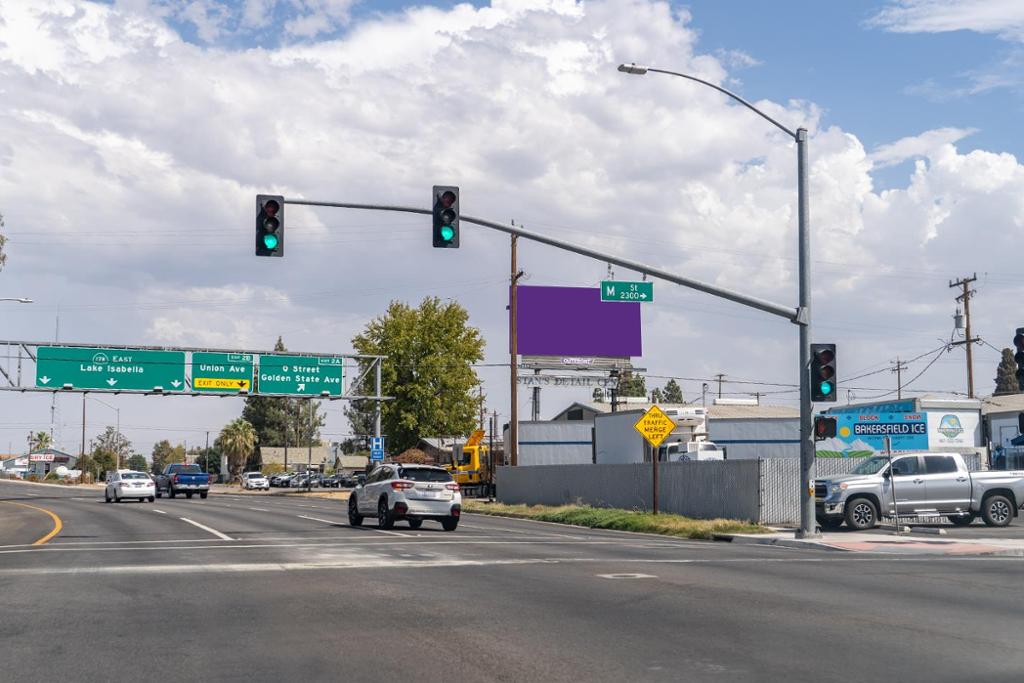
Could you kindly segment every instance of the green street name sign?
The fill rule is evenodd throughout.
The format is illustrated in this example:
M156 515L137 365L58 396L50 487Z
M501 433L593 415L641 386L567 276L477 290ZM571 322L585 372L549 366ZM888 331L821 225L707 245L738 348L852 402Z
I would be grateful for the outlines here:
M601 302L653 302L653 282L601 281Z
M259 367L258 394L283 394L301 396L320 396L325 393L331 396L341 396L343 392L343 359L334 357L269 355L260 355Z
M180 351L156 351L128 349L40 346L37 350L36 387L60 389L68 385L76 389L133 390L150 391L158 387L167 392L185 391L185 353Z
M225 393L252 392L254 369L253 354L192 352L192 386L195 391L201 393Z

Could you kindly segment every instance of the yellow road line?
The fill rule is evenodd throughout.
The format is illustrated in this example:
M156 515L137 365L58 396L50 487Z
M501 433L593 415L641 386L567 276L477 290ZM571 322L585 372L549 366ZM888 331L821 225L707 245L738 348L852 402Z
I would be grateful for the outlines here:
M54 523L53 529L41 538L35 541L32 545L41 545L46 543L60 532L63 526L61 518L51 511L43 508L27 504L11 501L0 501L13 505L17 505L42 512L50 516Z

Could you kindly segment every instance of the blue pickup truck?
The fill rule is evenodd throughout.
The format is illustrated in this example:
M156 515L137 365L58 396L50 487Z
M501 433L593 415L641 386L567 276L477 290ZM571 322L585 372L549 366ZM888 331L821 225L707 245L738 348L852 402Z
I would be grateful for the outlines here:
M155 475L156 489L156 497L161 498L164 492L172 499L179 493L185 494L190 500L196 492L201 498L206 499L209 491L209 475L201 470L200 465L176 463L167 465L162 473Z

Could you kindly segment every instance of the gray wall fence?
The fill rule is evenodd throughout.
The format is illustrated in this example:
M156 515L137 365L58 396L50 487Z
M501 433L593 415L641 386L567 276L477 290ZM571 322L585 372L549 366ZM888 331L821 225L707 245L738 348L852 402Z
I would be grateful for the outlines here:
M765 524L785 524L798 522L799 460L790 457L752 460L659 463L659 511L704 519L724 518L755 521ZM652 465L646 464L566 465L499 467L496 471L497 496L500 502L511 504L546 505L579 504L637 510L650 510L652 506ZM822 479L848 473L865 459L857 458L821 458L816 460L816 478ZM971 471L979 469L978 455L967 455L965 459Z

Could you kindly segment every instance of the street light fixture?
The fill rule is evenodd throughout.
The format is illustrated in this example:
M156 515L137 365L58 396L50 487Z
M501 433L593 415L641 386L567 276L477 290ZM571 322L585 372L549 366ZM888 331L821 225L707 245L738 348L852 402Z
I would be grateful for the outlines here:
M8 301L26 304L34 303L35 302L31 299L23 297L0 297L0 301Z
M771 123L797 142L798 168L798 243L799 301L796 317L791 321L799 327L800 398L800 527L795 534L797 538L817 537L814 493L811 472L814 464L815 450L812 425L813 407L811 399L809 370L810 362L811 307L810 296L811 279L810 274L809 201L808 190L807 131L802 126L794 132L769 116L738 95L713 83L691 75L644 66L633 63L618 65L619 72L636 75L643 75L649 72L668 74L697 82L714 89L737 101Z

